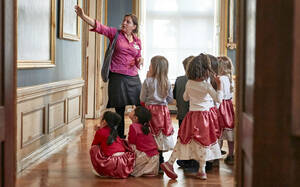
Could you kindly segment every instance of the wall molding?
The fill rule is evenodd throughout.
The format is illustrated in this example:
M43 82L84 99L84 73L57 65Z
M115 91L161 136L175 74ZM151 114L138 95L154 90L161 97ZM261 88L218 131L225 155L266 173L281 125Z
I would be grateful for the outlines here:
M40 85L20 88L17 89L17 142L16 146L17 150L17 170L18 172L35 163L35 161L56 150L57 147L61 145L65 145L70 136L68 135L75 130L73 129L82 129L83 126L82 121L82 93L84 84L84 80L80 79L73 79Z
M76 88L82 87L84 84L84 80L80 79L76 79L61 81L45 84L34 86L17 88L17 102L20 102L38 97L46 95L49 95L54 93L71 89Z

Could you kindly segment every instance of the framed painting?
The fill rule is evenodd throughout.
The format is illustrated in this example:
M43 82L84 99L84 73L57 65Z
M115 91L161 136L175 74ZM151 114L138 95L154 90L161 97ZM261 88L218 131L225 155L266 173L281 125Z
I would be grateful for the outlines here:
M56 25L56 10L55 6L56 0L45 0L41 1L31 0L18 0L17 8L18 13L17 20L17 43L18 41L17 50L17 64L18 68L31 68L54 67L55 65L55 43L56 37L55 33Z
M76 41L80 40L80 21L76 13L74 8L76 4L80 6L80 0L60 0L60 30L59 34L61 39L64 39Z
M236 44L234 40L234 32L235 34L234 29L235 31L234 23L236 19L235 18L235 0L229 0L229 21L228 36L228 40L227 47L230 49L236 49Z

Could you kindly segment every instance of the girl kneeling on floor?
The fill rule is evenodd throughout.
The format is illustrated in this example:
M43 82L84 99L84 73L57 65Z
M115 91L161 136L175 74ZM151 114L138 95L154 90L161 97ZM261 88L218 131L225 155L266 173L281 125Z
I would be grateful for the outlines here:
M100 125L95 127L96 132L90 151L90 156L93 167L96 175L117 178L127 178L133 170L135 159L135 155L132 149L128 146L126 142L119 138L117 128L121 121L121 117L116 113L110 111L106 111L103 115Z

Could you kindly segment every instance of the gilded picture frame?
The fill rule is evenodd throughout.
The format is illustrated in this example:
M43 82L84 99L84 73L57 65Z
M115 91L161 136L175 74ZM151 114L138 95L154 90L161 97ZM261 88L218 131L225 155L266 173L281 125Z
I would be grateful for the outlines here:
M235 31L234 33L235 27L234 28L235 16L235 0L229 0L229 9L228 26L228 37L227 48L232 50L235 49L236 49L236 44L234 40L234 35Z
M56 25L56 0L45 0L41 1L27 0L18 0L17 5L17 38L18 43L17 48L17 67L21 69L26 68L42 68L55 67L55 59L56 31L55 33Z
M75 41L79 41L80 39L80 21L78 17L75 12L75 8L74 10L75 5L81 5L81 1L79 0L60 0L60 26L59 37L62 39L70 40Z

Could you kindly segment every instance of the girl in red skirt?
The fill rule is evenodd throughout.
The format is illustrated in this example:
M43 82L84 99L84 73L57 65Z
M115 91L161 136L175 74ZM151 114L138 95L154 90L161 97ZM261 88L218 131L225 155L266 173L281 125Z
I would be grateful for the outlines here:
M130 147L131 146L135 153L136 158L133 172L130 174L136 177L143 176L141 175L148 176L155 176L158 174L159 164L159 155L156 143L153 136L150 132L149 126L149 122L151 118L151 114L149 110L142 106L138 106L129 114L129 118L133 121L129 128L128 139Z
M210 68L208 55L201 54L196 57L190 62L187 72L188 81L186 87L183 97L185 100L190 102L190 108L179 129L177 142L169 160L161 164L162 169L171 179L176 179L178 175L174 172L173 165L176 159L186 160L190 159L194 159L198 161L200 166L196 177L202 179L207 179L205 168L206 161L222 158L215 129L215 127L218 123L218 116L212 109L214 106L214 101L218 102L222 102L222 94L220 86L220 80L216 76L217 92L214 89L208 80L207 81Z
M127 178L129 174L133 171L133 168L135 160L135 155L132 149L127 145L125 141L119 138L117 128L121 121L121 117L116 113L108 111L104 113L104 114L99 126L95 127L96 132L90 151L90 156L93 167L96 173L95 174L100 176L104 176L118 178Z
M160 163L164 162L164 160L162 152L171 150L174 146L173 137L174 130L171 121L169 110L167 104L173 100L172 89L171 84L167 77L168 71L168 62L166 58L162 56L154 56L151 60L147 77L144 82L142 86L140 97L140 101L145 104L146 108L151 112L152 116L149 124L150 126L151 132L154 136L156 142L160 153Z
M219 107L219 112L222 119L221 122L220 126L221 126L223 130L222 137L223 140L227 140L228 144L229 152L225 160L225 163L229 164L233 164L234 162L234 153L233 155L234 149L234 111L232 101L232 94L233 90L232 75L233 66L231 61L229 57L225 56L220 56L222 57L218 57L219 63L219 72L223 95L223 99Z

